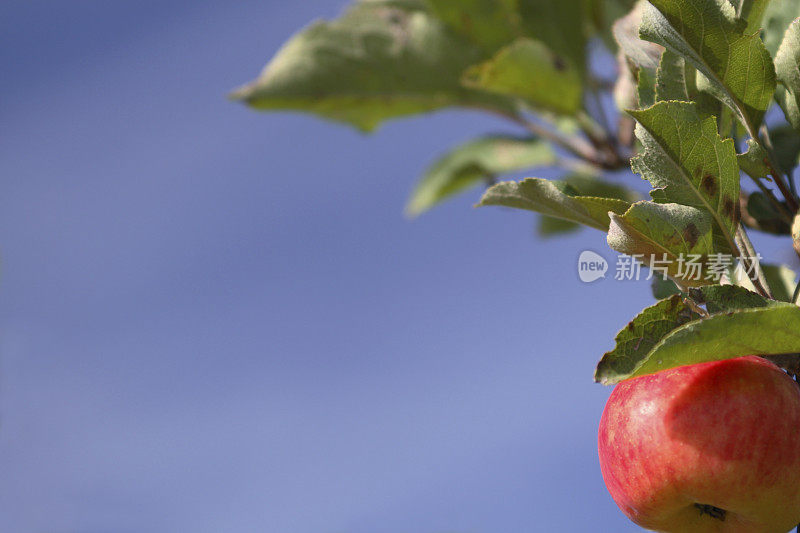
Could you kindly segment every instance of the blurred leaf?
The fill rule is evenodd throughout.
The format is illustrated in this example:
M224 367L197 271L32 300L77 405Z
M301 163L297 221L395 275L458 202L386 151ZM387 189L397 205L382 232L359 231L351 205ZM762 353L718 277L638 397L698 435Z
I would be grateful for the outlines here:
M537 233L540 237L547 238L574 232L582 229L582 225L562 219L543 215L539 215L538 222Z
M583 196L567 183L535 178L528 178L520 182L504 182L494 185L485 193L478 206L502 206L528 210L582 224L605 231L608 231L609 211L624 213L631 203L618 199Z
M794 219L791 229L791 233L793 242L793 246L797 254L800 255L800 214L797 214Z
M792 237L794 241L800 241L800 214L795 216L791 230Z
M613 35L612 24L616 21L624 16L633 9L637 2L636 0L586 0L586 11L593 27L592 33L598 33L608 49L614 51L617 45L617 42Z
M699 318L699 314L695 313L684 303L679 295L674 295L644 310L615 336L615 349L604 354L596 369L595 380L603 384L616 383L632 373L638 365L661 339L680 326Z
M618 108L623 109L628 109L636 107L643 108L651 106L655 101L654 91L656 75L660 57L664 49L661 45L642 40L639 36L639 28L642 12L641 3L637 3L628 14L616 21L611 29L620 51L620 69L624 72L618 79L618 84L631 83L628 73L633 77L637 101L632 105L618 101ZM618 87L617 90L621 92L622 88Z
M784 265L774 265L762 264L762 268L767 282L775 299L784 302L790 302L792 298L796 283L797 274L790 268Z
M538 139L527 139L504 136L494 136L480 139L459 146L435 162L416 186L407 205L407 213L412 216L419 215L446 199L479 184L490 182L500 175L528 168L553 165L556 159L549 144Z
M521 35L519 15L517 8L518 0L428 0L435 14L458 33L492 53Z
M544 43L528 39L519 39L509 46L501 50L490 60L470 68L465 73L463 79L466 86L516 98L524 99L534 107L568 115L576 112L581 107L582 91L581 79L577 70L568 62L556 55Z
M645 7L640 31L643 38L661 44L681 56L703 74L711 82L714 94L736 113L750 132L756 132L772 99L775 88L775 75L771 57L757 34L745 34L746 22L736 20L736 13L732 5L726 0L651 0Z
M786 172L791 172L798 164L798 159L800 156L800 136L790 126L782 125L770 130L770 135L777 162L781 169Z
M789 234L790 230L789 226L780 213L770 200L762 192L753 192L748 197L746 207L746 218L743 213L743 220L750 226L761 231L773 234L784 235Z
M800 71L797 66L800 59L800 19L792 22L789 26L775 56L775 66L777 78L786 92L781 93L780 103L784 109L787 119L794 127L800 130L800 120L798 120L798 109L800 109Z
M587 37L583 22L587 20L587 13L584 0L560 0L556 2L549 0L519 0L519 10L522 26L525 34L544 43L566 63L571 63L578 72L579 76L583 77L586 66L586 59Z
M800 353L800 307L786 303L777 303L773 305L719 314L683 325L666 336L647 356L630 375L619 379L649 374L679 366L752 355L772 355Z
M642 4L638 3L627 15L614 22L612 29L615 39L620 49L636 69L644 69L650 71L654 77L664 48L660 45L641 39L639 35L639 29L642 18Z
M650 202L637 202L623 215L612 214L607 239L609 246L618 252L637 257L646 265L653 268L651 259L655 259L671 278L678 280L685 286L707 285L713 281L706 280L702 270L699 274L692 272L692 277L688 278L681 275L679 259L695 255L704 257L713 252L712 237L712 218L706 211L679 204L665 204Z
M722 139L718 134L715 119L700 117L695 103L671 102L660 102L646 110L629 112L639 123L636 130L637 136L644 146L644 152L632 160L632 170L648 180L655 189L650 193L654 200L660 203L674 202L709 212L713 220L714 250L718 252L729 252L736 249L734 237L739 219L739 171L733 139Z
M654 274L651 280L651 291L655 299L659 300L667 298L680 293L680 289L676 285L671 279L660 276L662 275Z
M761 25L763 29L763 40L768 51L774 57L784 37L786 31L791 22L800 15L800 0L771 0L766 8Z
M415 2L373 1L357 3L340 18L330 22L318 22L301 31L285 44L255 81L235 91L231 96L261 110L292 110L312 112L330 119L346 122L368 131L387 119L454 106L497 109L512 113L513 105L508 99L463 87L460 81L463 71L469 66L486 58L485 52L454 33Z
M770 0L738 0L737 17L746 21L746 26L743 31L747 35L751 35L760 31L762 21Z

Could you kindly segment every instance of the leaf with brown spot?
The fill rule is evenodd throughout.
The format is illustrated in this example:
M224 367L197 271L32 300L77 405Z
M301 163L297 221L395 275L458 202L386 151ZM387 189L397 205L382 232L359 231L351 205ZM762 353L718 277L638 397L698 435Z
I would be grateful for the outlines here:
M704 257L713 252L712 243L712 218L702 210L678 204L662 204L651 202L635 202L624 215L610 214L611 220L607 240L610 247L618 252L637 257L646 265L650 266L653 259L666 268L669 276L687 286L705 285L713 282L705 279L704 270L701 270L699 279L694 279L695 271L688 278L681 270L681 257L685 262L691 255Z
M694 103L669 101L660 102L645 110L629 112L638 122L637 135L644 147L644 152L632 160L632 169L653 184L652 198L658 203L676 203L696 208L709 213L713 221L714 251L729 253L736 249L734 237L739 218L736 207L739 196L739 170L735 148L732 139L723 139L719 136L714 118L703 116Z
M595 374L595 380L604 384L616 382L620 376L625 376L634 370L636 366L658 342L676 328L688 322L698 319L699 315L690 309L681 299L679 295L674 295L644 310L616 335L615 341L616 347L604 355L598 365Z

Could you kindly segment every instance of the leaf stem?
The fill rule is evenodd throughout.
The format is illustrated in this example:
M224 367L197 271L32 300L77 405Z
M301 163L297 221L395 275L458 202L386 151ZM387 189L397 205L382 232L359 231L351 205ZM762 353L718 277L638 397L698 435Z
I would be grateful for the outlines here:
M797 304L795 305L800 305L800 281L798 281L797 285L794 292L792 299L792 303Z
M621 156L619 152L619 148L614 138L610 136L608 129L598 124L589 114L584 111L578 111L575 118L577 119L582 131L602 157L601 166L606 169L613 170L621 168L629 165L629 160Z
M757 255L755 249L746 232L743 225L740 223L737 228L736 237L737 244L739 248L740 258L744 261L747 272L753 271L750 275L751 280L758 293L767 298L774 299L767 282L763 271L757 259Z
M521 126L533 134L549 141L573 155L592 165L607 168L607 164L603 159L597 149L583 139L576 137L567 136L528 119L521 114L491 109L495 113Z

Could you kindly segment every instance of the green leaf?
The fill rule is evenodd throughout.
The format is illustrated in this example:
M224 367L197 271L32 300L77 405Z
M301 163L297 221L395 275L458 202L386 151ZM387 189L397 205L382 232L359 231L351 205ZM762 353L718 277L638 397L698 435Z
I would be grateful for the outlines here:
M452 196L482 183L490 182L500 175L528 168L553 165L557 159L549 144L538 139L526 139L507 136L494 136L480 139L459 146L435 162L416 186L407 205L407 213L411 216L419 215Z
M608 49L614 51L617 46L617 42L614 36L612 27L614 22L622 18L635 8L637 0L586 0L586 11L593 27L592 34L599 34Z
M442 20L458 33L492 53L521 35L520 21L517 6L517 0L428 0L433 12Z
M679 366L752 355L800 354L800 306L769 300L740 287L716 285L690 291L694 300L704 303L712 314L708 317L701 317L694 312L681 323L676 320L674 307L680 303L679 297L674 296L647 309L625 329L635 330L637 320L644 324L655 321L660 327L651 333L640 334L644 347L637 345L635 337L627 343L634 343L635 350L620 349L621 332L618 336L617 348L604 356L597 368L595 379L605 385ZM688 309L684 305L679 312L687 313Z
M743 221L748 225L763 232L780 235L785 235L789 234L790 230L789 226L782 215L768 198L762 192L753 192L748 195L746 207L746 218L743 214Z
M560 0L556 2L549 0L519 0L519 11L523 30L527 36L545 43L553 52L575 67L582 78L586 68L587 35L585 31L584 23L587 19L586 0Z
M580 224L557 218L544 215L540 215L538 219L537 234L541 237L548 238L578 231L583 227Z
M624 201L630 204L641 199L638 194L624 186L603 180L595 176L585 174L575 173L564 177L559 182L567 185L570 190L581 196L616 199Z
M656 76L656 88L655 101L667 101L671 100L688 101L690 100L687 90L685 79L685 63L682 57L666 49L661 56Z
M671 279L663 277L659 275L654 275L651 280L651 291L655 300L661 300L680 293L681 291Z
M604 231L608 231L609 219L609 212L623 213L631 206L629 202L613 198L602 198L580 195L579 191L565 183L560 183L538 178L528 178L520 182L504 182L494 185L485 194L477 206L502 206L528 210L578 223Z
M519 39L509 46L501 50L490 60L470 68L465 73L463 79L465 86L514 98L520 98L537 108L568 115L573 114L581 107L582 93L581 79L578 70L554 53L542 42L529 39Z
M798 160L800 156L800 137L790 126L782 125L770 130L770 135L777 162L781 169L786 172L791 172L798 164Z
M615 348L604 355L598 365L595 374L595 380L604 384L615 383L630 375L658 342L672 331L684 324L688 323L699 318L699 314L695 313L684 303L679 295L674 295L644 310L615 336Z
M775 88L775 74L771 58L759 36L755 34L746 34L746 21L736 19L736 12L728 0L651 0L645 7L640 33L643 38L662 45L683 57L710 81L715 94L738 115L750 134L754 137L773 96Z
M745 20L747 24L744 30L744 34L751 35L760 31L762 21L770 0L737 0L738 4L737 11L737 18Z
M775 66L777 78L782 85L786 92L781 94L780 102L790 123L797 128L800 124L798 117L798 109L800 109L800 69L798 69L798 61L800 61L800 20L795 20L788 28L775 56Z
M617 199L632 203L639 199L637 194L623 186L607 182L592 176L580 174L573 174L555 182L558 187L568 190L575 195ZM542 215L539 220L538 235L548 237L576 231L581 228L579 224L562 219Z
M790 268L784 265L775 265L761 264L762 268L764 272L766 280L771 290L773 296L776 300L784 302L791 302L796 283L797 274Z
M788 27L792 21L800 15L800 2L797 0L771 0L765 11L761 26L763 29L763 40L768 51L774 57Z
M628 377L636 377L679 366L733 358L749 355L774 355L800 353L800 307L785 302L773 305L714 315L708 318L688 323L678 328L665 337L647 356Z
M795 272L789 267L782 265L773 265L761 263L761 267L768 285L775 300L779 302L790 302L796 285L795 280L797 276ZM738 285L752 291L756 290L751 280L741 270L737 270L737 275L735 280ZM773 299L766 301L774 303Z
M700 117L695 103L671 102L660 102L646 110L629 112L638 121L637 136L644 146L644 152L632 160L632 170L638 173L656 188L650 193L654 200L660 203L674 202L699 209L710 213L714 224L714 251L729 252L736 249L734 237L739 219L739 171L733 139L720 139L714 119Z
M777 303L762 296L746 288L732 285L712 285L689 291L693 298L698 302L706 305L707 311L712 314L735 311L750 308L767 307L771 305L777 305Z
M607 238L608 246L621 253L636 257L652 269L658 267L662 274L666 273L671 278L679 281L685 286L692 286L708 284L713 282L705 279L705 261L700 260L701 272L682 272L681 257L685 261L691 256L700 256L701 260L713 251L712 226L712 218L706 211L679 204L665 204L649 202L638 202L633 204L624 215L610 214L611 220Z
M261 110L293 110L311 112L333 120L346 122L369 132L384 120L454 106L491 109L513 112L514 106L508 99L463 87L460 80L464 69L487 57L484 51L455 34L426 10L413 8L415 2L399 3L372 1L357 3L336 21L315 23L294 36L274 57L255 81L235 91L231 96Z
M750 176L756 179L765 178L771 173L766 163L768 159L768 154L760 144L752 138L747 140L748 149L745 153L737 155L737 161L740 168Z

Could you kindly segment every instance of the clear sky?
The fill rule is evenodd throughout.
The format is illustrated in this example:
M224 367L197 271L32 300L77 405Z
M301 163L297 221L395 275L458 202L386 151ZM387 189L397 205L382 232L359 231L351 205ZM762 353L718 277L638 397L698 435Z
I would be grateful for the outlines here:
M290 533L454 533L634 531L605 492L596 457L596 427L609 389L591 382L594 365L627 320L652 301L647 283L578 282L575 259L587 248L613 259L601 233L590 230L557 242L536 240L531 215L497 209L472 210L476 195L461 198L413 222L401 213L412 183L438 152L481 133L516 130L483 115L453 112L388 124L373 138L302 115L254 113L224 99L228 90L254 77L283 41L314 17L332 17L344 6L341 0L208 2L204 1L7 1L0 3L0 255L0 530L24 533L245 532Z

